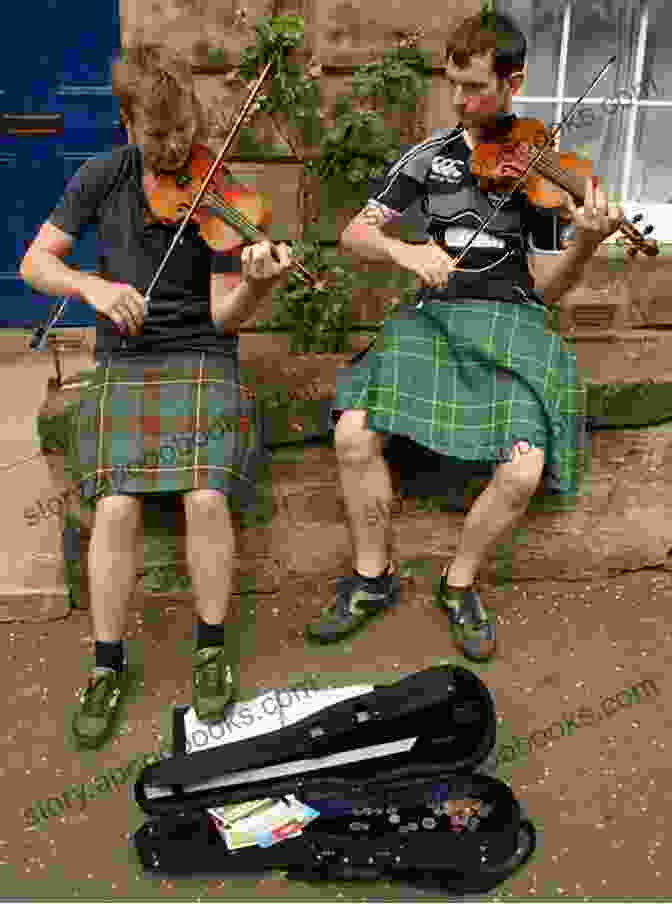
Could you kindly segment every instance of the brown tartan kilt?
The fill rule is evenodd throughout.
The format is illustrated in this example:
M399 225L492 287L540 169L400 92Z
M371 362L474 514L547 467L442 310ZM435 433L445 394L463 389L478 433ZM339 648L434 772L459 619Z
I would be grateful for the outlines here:
M94 506L96 499L115 494L171 496L197 489L218 489L232 498L236 509L247 509L257 501L256 485L260 479L268 477L270 455L264 446L262 409L255 396L241 387L238 354L236 350L225 352L185 352L151 353L132 358L105 357L100 361L88 387L82 389L81 400L71 417L67 461L74 479L78 481L82 503Z

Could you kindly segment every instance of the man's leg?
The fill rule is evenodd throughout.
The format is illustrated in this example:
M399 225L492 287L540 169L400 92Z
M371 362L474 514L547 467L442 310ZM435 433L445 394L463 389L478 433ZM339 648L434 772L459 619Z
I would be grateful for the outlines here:
M226 495L218 490L195 490L184 494L186 525L186 547L188 564L196 595L196 610L203 622L214 625L221 625L226 617L232 588L233 566L235 551L235 536Z
M449 615L454 643L460 652L469 659L479 662L486 661L492 657L496 648L496 624L494 616L483 607L479 594L472 586L479 568L489 548L524 513L537 486L543 469L544 450L528 447L527 443L517 443L511 461L498 465L494 479L474 503L467 516L454 561L444 572L439 586L438 599Z
M226 494L216 490L195 490L185 494L186 538L187 559L196 594L197 626L196 648L193 665L193 704L199 720L216 722L224 719L227 706L233 701L237 688L236 664L237 650L232 649L234 641L225 636L232 628L224 624L228 611L232 587L235 546L235 536Z
M81 745L94 748L100 746L110 733L126 681L122 641L126 620L128 605L135 589L143 555L142 532L142 501L137 497L117 495L101 498L97 504L93 531L89 550L88 563L96 665L80 698L81 706L74 716L72 726L74 735Z
M398 576L391 561L391 509L393 490L388 466L382 455L383 438L380 434L365 427L366 410L347 410L340 416L335 433L335 446L352 545L355 574L343 579L338 590L336 604L325 610L318 621L308 625L306 630L310 639L325 643L339 640L363 625L370 617L389 608L396 601L400 589Z
M142 500L132 496L115 495L102 498L97 504L94 525L89 550L89 577L91 600L91 611L96 641L108 643L120 642L124 631L128 606L134 592L143 557L142 530Z
M335 448L339 466L339 475L344 496L353 549L354 566L358 573L367 577L376 577L384 571L390 560L391 544L391 509L393 498L393 491L388 464L382 456L383 436L365 427L367 411L363 410L344 411L339 419L335 433Z
M544 451L523 442L514 447L512 461L501 463L497 466L494 478L473 504L467 515L455 557L450 567L443 570L450 587L467 587L472 584L489 549L525 512L541 478L544 462Z

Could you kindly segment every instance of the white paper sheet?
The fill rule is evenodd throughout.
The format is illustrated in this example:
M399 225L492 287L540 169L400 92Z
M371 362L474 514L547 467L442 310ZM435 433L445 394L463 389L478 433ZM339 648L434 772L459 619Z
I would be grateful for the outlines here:
M330 705L368 693L373 689L373 685L354 685L345 687L316 690L308 688L278 689L267 692L252 699L235 704L225 722L210 725L197 719L194 709L190 707L184 717L186 744L186 753L192 753L255 737L295 723Z

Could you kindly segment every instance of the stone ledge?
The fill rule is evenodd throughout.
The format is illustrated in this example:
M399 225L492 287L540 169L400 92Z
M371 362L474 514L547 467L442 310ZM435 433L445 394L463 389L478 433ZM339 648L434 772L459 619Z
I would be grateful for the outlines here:
M644 568L672 568L672 466L672 430L626 431L594 437L591 471L574 509L554 512L535 508L535 502L544 503L543 495L534 497L526 515L489 555L478 576L487 581L505 579L513 581L550 579L586 580ZM311 481L311 489L303 508L290 492L291 505L278 510L268 526L241 530L237 570L254 578L258 592L278 593L282 582L312 576L334 576L349 572L353 558L339 487L332 481L333 451L326 448L310 449L313 472L319 460L324 464L324 481ZM392 540L395 560L432 559L446 563L454 554L464 522L464 513L455 511L425 512L417 500L399 499L392 518ZM295 484L300 481L301 461L295 462ZM285 475L290 464L283 462Z
M591 384L591 411L612 429L592 434L590 474L573 509L555 510L546 504L555 500L535 495L519 530L501 542L481 571L484 577L506 570L512 580L552 578L583 579L647 567L667 567L672 541L672 493L667 488L672 486L672 428L627 429L628 421L655 415L672 417L672 387L665 382L636 383L625 380L615 386ZM303 405L314 420L312 435L326 441L322 445L275 448L272 457L269 520L242 528L236 574L255 580L258 593L277 593L282 581L308 575L341 573L351 567L351 550L330 430L323 429L338 369L350 354L298 356L282 361L265 359L256 373L262 384L273 379L298 397L277 413L277 447L291 439L287 428L282 436L282 423L292 419L293 405ZM452 469L438 501L443 510L427 513L423 499L399 498L391 526L397 557L434 557L443 561L453 556L464 521L464 512L488 481L486 477L468 478ZM76 391L52 393L42 411L40 431L47 447L55 444L66 398L76 398ZM147 528L183 539L183 522L172 523L162 512L161 524ZM62 454L47 454L56 487L65 486ZM80 518L85 535L91 522L80 513L74 497L64 513ZM174 554L181 573L186 573L183 548ZM438 480L448 475L432 476L432 496ZM393 470L393 484L399 493L398 474ZM312 433L303 424L302 439ZM300 399L303 392L313 397Z
M20 587L12 590L0 589L0 622L38 622L62 619L69 615L71 607L70 593L67 587L51 589L43 588L34 591L29 588Z

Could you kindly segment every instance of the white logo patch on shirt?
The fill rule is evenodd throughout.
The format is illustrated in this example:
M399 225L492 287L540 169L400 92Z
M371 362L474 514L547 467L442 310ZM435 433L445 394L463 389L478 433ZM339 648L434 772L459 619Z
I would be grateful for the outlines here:
M465 162L458 159L448 158L444 158L437 155L432 161L431 168L431 172L437 180L455 184L461 182L464 176L464 172Z
M463 248L470 240L477 230L461 227L456 227L447 227L444 232L444 240L446 245L452 247ZM479 234L476 240L470 247L475 248L500 249L506 249L506 243L501 239L485 230Z

